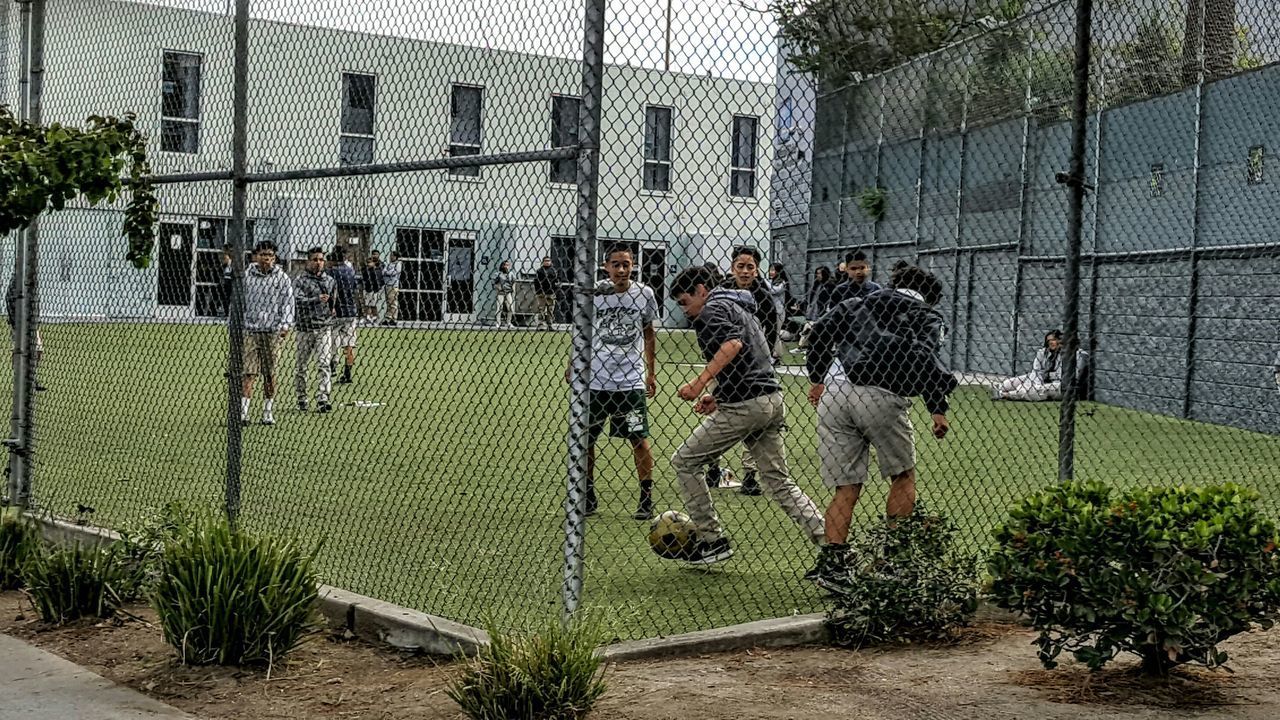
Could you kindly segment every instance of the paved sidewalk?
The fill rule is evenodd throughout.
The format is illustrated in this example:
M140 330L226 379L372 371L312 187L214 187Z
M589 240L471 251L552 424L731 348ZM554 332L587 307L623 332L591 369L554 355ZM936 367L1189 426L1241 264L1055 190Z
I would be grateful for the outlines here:
M191 716L130 689L118 685L75 664L7 635L0 634L0 653L5 670L0 675L0 718L33 720L193 720Z

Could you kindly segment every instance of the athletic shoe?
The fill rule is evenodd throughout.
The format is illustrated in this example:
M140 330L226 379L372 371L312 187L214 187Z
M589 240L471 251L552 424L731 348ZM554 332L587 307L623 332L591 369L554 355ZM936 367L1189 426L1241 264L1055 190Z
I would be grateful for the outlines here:
M326 402L319 402L316 410L320 413L329 413L332 409L331 403Z
M262 419L262 424L270 426L275 424L275 420L273 414L270 412L264 412Z
M721 468L717 465L708 468L705 475L705 481L708 488L716 488L719 486L721 475Z
M750 496L757 496L762 495L762 489L757 480L755 471L748 471L744 476L742 485L739 491L740 494Z
M297 405L299 412L308 412L308 403L305 401L298 401Z
M849 591L851 584L848 567L848 544L829 544L821 547L815 566L804 575L804 579L814 583L819 587L831 593L844 593Z
M633 519L642 521L647 520L651 520L655 517L653 499L648 496L643 496L639 502L636 510L632 516Z
M733 556L733 550L727 537L723 537L710 541L700 541L695 544L685 561L691 565L712 565L728 560Z
M340 378L337 382L340 384L352 384L352 366L348 366L344 366L343 372Z

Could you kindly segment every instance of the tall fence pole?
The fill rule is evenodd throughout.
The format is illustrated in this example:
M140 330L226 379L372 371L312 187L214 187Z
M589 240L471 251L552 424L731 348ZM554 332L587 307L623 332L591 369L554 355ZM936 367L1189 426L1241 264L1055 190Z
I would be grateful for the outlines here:
M1063 327L1064 341L1062 371L1062 396L1060 412L1059 457L1059 480L1074 479L1074 464L1077 398L1076 356L1079 346L1080 270L1085 192L1085 152L1091 55L1092 0L1078 0L1076 10L1074 86L1074 106L1072 124L1072 156L1067 184L1071 193L1070 198L1065 277L1065 297Z
M242 448L241 403L243 372L244 316L244 282L247 223L247 111L249 0L236 0L234 23L232 165L233 182L230 233L232 280L228 318L229 351L227 381L227 442L225 492L225 509L229 522L235 523L239 515L241 499L241 468Z
M23 279L26 270L25 251L27 229L23 228L13 234L14 264L9 293L17 296L17 302L7 305L12 316L8 318L13 333L12 360L13 393L11 404L10 432L6 443L8 454L6 494L9 504L19 507L25 506L24 467L26 463L26 451L20 444L20 435L26 406L23 394L25 374L25 358L28 350L25 346L25 314L20 312L22 290L25 286ZM30 58L31 0L16 0L19 7L18 84L18 116L20 120L30 120Z
M592 332L593 299L587 290L593 286L597 221L602 90L604 63L603 59L605 0L587 0L585 9L582 101L580 109L580 146L577 162L577 198L575 284L578 288L573 309L572 360L568 470L565 518L563 599L566 622L576 613L582 596L585 528L585 498L587 474L589 381Z
M38 218L30 223L20 237L22 247L20 260L15 251L15 281L19 289L15 311L17 316L14 328L16 351L13 424L15 432L10 441L9 494L10 504L25 508L29 502L31 486L31 470L35 448L34 442L39 303L37 278L38 264L39 224ZM24 20L29 20L29 32L23 57L26 61L25 118L36 126L42 123L42 104L46 7L44 0L34 0L28 4L24 3Z

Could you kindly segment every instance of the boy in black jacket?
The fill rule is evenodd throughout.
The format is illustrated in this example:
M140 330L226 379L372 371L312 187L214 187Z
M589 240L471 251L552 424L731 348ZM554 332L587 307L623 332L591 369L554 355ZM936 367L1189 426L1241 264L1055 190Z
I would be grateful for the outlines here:
M772 364L777 364L777 358L773 356L773 349L778 345L779 324L776 308L767 282L761 278L759 271L762 255L758 249L750 246L734 247L731 263L731 274L722 281L722 288L748 292L755 304L753 315L760 324L767 341ZM746 495L757 496L763 494L758 479L758 465L749 449L742 452L743 480L739 493ZM718 457L713 464L719 466Z
M934 437L941 439L949 432L947 397L958 384L939 356L944 321L934 307L941 297L942 285L933 275L917 267L905 267L894 272L894 287L842 302L815 323L806 365L811 385L809 401L817 407L819 460L824 483L836 493L825 515L825 540L816 567L805 576L830 592L847 587L846 556L851 516L869 472L869 448L875 446L881 476L892 479L886 508L889 518L910 516L916 499L915 449L909 413L912 397L921 396L932 416Z

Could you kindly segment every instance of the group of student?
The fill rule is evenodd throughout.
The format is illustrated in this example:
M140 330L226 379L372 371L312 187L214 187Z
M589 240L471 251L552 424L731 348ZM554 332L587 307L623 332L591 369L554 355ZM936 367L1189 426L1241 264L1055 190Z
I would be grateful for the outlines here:
M316 411L326 414L332 410L331 393L340 354L343 362L338 384L352 384L357 342L357 325L362 312L360 301L368 302L369 295L360 296L360 280L346 257L345 249L339 245L328 256L320 246L307 249L304 270L292 279L277 263L277 248L271 241L261 241L253 249L253 261L245 271L244 282L245 302L241 423L250 423L250 405L257 378L262 377L264 401L261 424L275 425L276 370L283 341L290 331L296 331L295 390L298 410L309 411L308 376L313 361L317 368Z
M790 477L782 438L787 406L775 368L779 326L771 285L759 277L760 251L750 247L734 248L730 278L725 279L711 265L690 267L674 277L669 293L690 320L706 366L676 391L703 419L670 459L686 509L697 530L696 541L684 561L706 566L728 560L735 552L716 511L704 469L734 447L745 445L744 464L757 493L767 493L819 549L817 562L806 578L831 591L843 587L852 513L869 472L871 446L876 448L880 473L891 482L886 513L892 517L910 515L916 498L915 451L909 412L912 397L921 397L932 416L932 434L941 440L949 430L947 398L958 383L939 355L944 321L934 308L943 295L940 281L927 271L904 263L895 266L888 289L869 281L869 264L855 273L809 328L806 370L810 382L809 401L817 410L821 476L835 496L824 512ZM594 480L595 445L608 422L611 436L627 439L632 445L641 494L634 519L653 518L653 466L647 400L656 396L655 368L657 299L651 289L631 280L634 257L626 245L607 248L603 263L610 279L596 289L588 421L590 445L586 505L588 515L598 509Z

